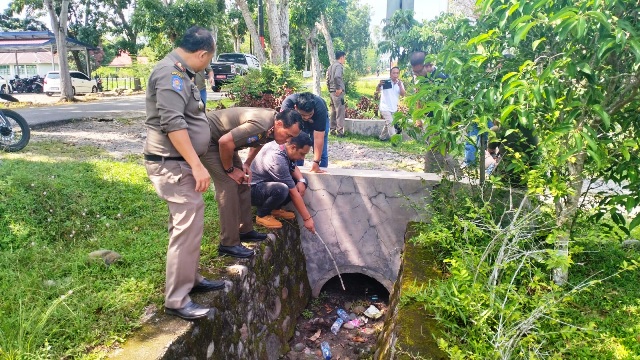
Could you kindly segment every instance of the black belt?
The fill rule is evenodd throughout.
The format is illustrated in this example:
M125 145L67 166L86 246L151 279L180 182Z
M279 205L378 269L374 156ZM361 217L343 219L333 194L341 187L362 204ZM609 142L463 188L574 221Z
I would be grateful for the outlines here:
M144 159L150 161L155 161L159 162L171 160L176 161L185 161L184 157L179 156L171 157L165 157L157 155L144 154Z

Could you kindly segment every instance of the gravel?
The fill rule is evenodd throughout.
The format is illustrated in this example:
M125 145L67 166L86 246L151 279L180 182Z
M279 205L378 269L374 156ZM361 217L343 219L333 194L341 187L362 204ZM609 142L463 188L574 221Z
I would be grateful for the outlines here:
M146 136L146 131L144 127L144 118L136 114L121 113L115 118L86 119L66 124L53 126L32 131L31 141L58 140L71 145L90 145L102 148L112 156L119 159L131 154L141 154ZM329 140L329 168L342 168L376 170L414 172L421 172L423 168L423 161L420 155L403 154L392 149L375 149L342 141L340 142ZM240 155L245 155L246 151Z

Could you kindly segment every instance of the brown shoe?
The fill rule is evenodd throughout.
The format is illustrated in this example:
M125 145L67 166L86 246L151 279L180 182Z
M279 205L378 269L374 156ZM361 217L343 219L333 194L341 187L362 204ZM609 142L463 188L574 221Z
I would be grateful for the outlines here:
M272 215L268 215L263 217L256 216L256 223L270 229L277 229L282 228L282 223L274 218Z
M287 220L294 220L296 216L295 215L293 212L288 211L281 209L276 209L271 212L271 215L275 216L273 217L281 218Z

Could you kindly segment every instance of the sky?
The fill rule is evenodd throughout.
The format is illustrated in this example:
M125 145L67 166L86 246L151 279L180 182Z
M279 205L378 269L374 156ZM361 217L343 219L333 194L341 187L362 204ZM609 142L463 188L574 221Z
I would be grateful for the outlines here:
M415 17L418 21L425 20L431 20L441 13L446 11L447 5L447 0L414 0L414 7ZM373 26L377 25L382 26L381 22L386 16L386 10L387 0L359 0L361 4L368 4L372 9L372 14L371 25Z

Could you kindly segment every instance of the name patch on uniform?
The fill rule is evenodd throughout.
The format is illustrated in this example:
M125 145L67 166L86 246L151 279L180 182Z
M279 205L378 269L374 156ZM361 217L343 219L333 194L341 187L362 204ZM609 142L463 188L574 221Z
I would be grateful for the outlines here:
M259 140L259 137L257 136L252 136L247 139L247 143L250 144Z
M172 73L170 74L178 76L181 78L183 78L183 74L180 72L172 71Z
M172 86L175 91L180 92L182 91L184 85L183 81L181 77L176 75L173 75L171 80L172 82Z

